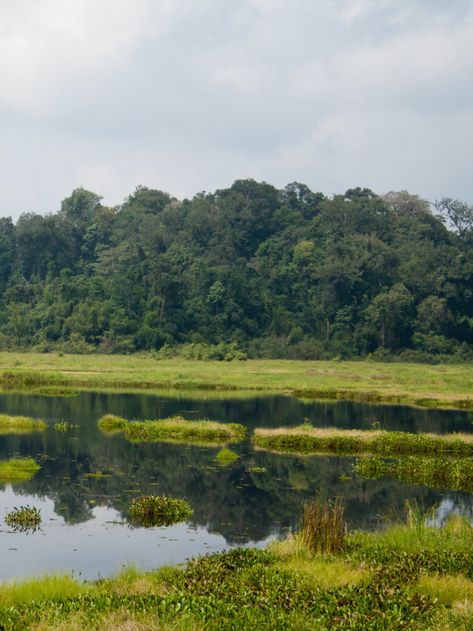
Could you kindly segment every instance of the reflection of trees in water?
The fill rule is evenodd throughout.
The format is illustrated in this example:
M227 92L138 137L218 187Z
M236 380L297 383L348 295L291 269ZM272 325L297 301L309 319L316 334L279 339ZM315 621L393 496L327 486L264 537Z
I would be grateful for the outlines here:
M125 516L130 498L142 494L164 494L188 499L194 509L193 522L223 535L229 542L259 540L280 529L297 526L302 503L316 493L344 498L347 508L347 517L352 527L376 527L384 516L398 519L405 499L415 500L421 506L429 508L442 500L441 492L419 487L411 487L393 480L368 481L355 477L352 471L352 459L337 457L298 458L262 452L253 453L248 444L235 446L242 458L227 467L220 466L214 460L217 450L164 444L129 444L121 436L105 437L97 430L96 421L106 411L132 418L165 416L184 410L196 410L189 417L205 416L226 421L249 421L255 425L299 423L305 416L316 423L346 427L367 426L376 418L384 426L407 429L428 429L441 431L459 429L469 418L466 414L364 405L342 402L335 405L318 403L306 405L288 397L258 398L240 401L200 401L185 399L162 399L152 396L85 393L74 399L54 399L21 395L0 396L4 409L11 413L27 413L39 417L62 419L81 424L79 428L62 433L51 428L42 434L23 436L0 436L0 457L5 458L15 455L32 455L43 467L33 480L16 487L23 492L50 498L54 501L56 512L68 522L80 522L90 518L93 505L112 506ZM471 507L471 497L466 494L448 494L458 509ZM247 470L253 466L264 467L264 472L252 473ZM100 472L104 477L87 477Z

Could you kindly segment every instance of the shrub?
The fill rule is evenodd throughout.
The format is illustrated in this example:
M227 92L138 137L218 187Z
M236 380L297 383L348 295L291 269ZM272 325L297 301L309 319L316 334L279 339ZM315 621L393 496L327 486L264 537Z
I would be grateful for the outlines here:
M132 500L130 507L130 518L137 525L146 527L161 526L167 526L185 520L191 516L193 512L191 507L186 501L179 499L162 496L143 496Z

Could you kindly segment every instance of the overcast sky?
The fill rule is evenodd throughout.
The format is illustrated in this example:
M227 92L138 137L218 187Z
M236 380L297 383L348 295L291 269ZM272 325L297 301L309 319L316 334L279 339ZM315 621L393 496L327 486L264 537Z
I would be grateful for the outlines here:
M367 186L380 193L403 188L432 200L447 195L473 203L473 1L465 0L17 0L0 3L0 215L53 211L72 190L80 185L102 195L106 204L118 204L140 184L169 191L180 198L228 186L236 179L250 177L282 187L295 179L329 195L356 186Z

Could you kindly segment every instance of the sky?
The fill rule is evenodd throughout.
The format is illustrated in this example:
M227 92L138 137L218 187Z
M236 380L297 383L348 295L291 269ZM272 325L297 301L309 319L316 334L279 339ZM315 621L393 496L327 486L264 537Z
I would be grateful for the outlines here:
M307 184L312 190L331 195L356 186L368 187L378 193L404 189L433 201L445 195L473 203L473 1L467 0L139 0L18 0L0 3L0 215L17 217L23 212L52 212L79 185L103 196L105 204L118 205L139 185L165 190L179 198L230 186L235 179L250 178L268 182L280 188L293 180Z

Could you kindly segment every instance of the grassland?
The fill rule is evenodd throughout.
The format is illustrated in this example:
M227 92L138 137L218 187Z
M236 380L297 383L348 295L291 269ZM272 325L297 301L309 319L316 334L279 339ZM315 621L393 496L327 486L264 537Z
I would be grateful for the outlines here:
M466 409L473 409L473 365L429 365L395 363L323 361L255 360L244 362L209 362L174 359L159 361L146 354L125 356L41 354L0 352L0 386L6 389L30 389L48 387L52 393L54 388L93 389L149 390L158 389L194 389L208 392L241 391L253 391L290 393L302 398L333 400L342 399L386 403Z
M242 441L246 434L246 429L243 425L232 423L223 423L207 420L187 420L181 417L174 417L158 420L131 421L112 415L105 415L98 422L98 426L105 434L123 433L126 439L133 442L165 442L195 444L210 446L217 446Z
M405 629L412 631L465 631L473 627L473 534L471 526L460 518L454 518L438 529L427 526L425 520L413 517L411 512L408 522L377 534L353 533L346 535L337 552L328 555L311 551L299 534L273 544L266 550L238 549L193 560L184 567L142 573L130 568L115 577L92 583L83 583L67 577L50 577L0 585L0 626L4 631L47 630L63 631L96 630L146 631L169 630L277 630L390 631Z
M473 434L446 434L442 435L423 433L416 434L381 430L346 430L334 428L318 428L307 424L292 428L255 429L252 440L254 445L258 448L283 453L290 453L307 455L323 453L369 453L386 455L409 454L451 454L467 456L473 456Z
M20 434L29 433L37 431L42 431L47 427L44 421L22 416L13 416L2 414L0 414L0 434Z

